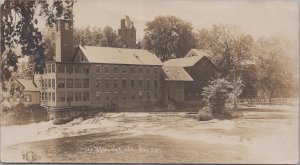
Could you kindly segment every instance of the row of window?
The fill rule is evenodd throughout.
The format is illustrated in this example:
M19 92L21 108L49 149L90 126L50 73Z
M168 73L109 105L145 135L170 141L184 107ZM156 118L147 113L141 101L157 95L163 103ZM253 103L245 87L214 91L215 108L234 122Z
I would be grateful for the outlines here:
M119 67L117 66L111 67L107 65L104 66L104 71L105 74L114 73L114 74L121 73L125 74L125 73L129 72L133 74L137 72L137 73L141 74L145 73L150 74L152 69L151 67L143 67L129 66L125 66ZM101 68L103 68L101 65L96 65L96 74L101 74ZM156 66L153 70L153 73L158 74L158 69Z
M59 78L61 79L57 79L57 88L89 88L89 79L68 79ZM41 87L44 88L55 88L55 79L42 79L41 82Z
M56 73L56 69L55 65L57 66L57 72L60 73L89 73L89 66L88 64L46 64L45 73Z
M63 102L68 101L66 102L73 101L88 101L89 99L89 92L57 92L57 102ZM55 101L56 97L54 92L41 92L41 100L44 101Z
M112 92L114 93L107 92L103 93L99 92L96 92L96 100L103 100L101 99L108 100L114 100L125 99L129 98L132 99L139 98L141 101L144 98L149 99L153 98L152 97L156 99L158 98L158 94L157 92L151 93L153 92L144 92L146 93L139 92L138 94L134 92L132 94L124 92L118 93L120 92Z
M152 85L151 80L149 79L144 81L143 79L136 80L134 79L127 80L126 78L121 79L123 80L114 79L112 80L108 78L105 78L104 81L104 86L106 89L112 88L112 87L116 89L117 88L121 85L123 88L132 87L132 88L138 86L140 88L142 88L144 83L146 84L146 89L150 89ZM96 88L100 88L101 87L101 83L103 80L102 80L98 78L96 80L96 85L95 83ZM156 90L158 87L158 80L153 80L153 86Z

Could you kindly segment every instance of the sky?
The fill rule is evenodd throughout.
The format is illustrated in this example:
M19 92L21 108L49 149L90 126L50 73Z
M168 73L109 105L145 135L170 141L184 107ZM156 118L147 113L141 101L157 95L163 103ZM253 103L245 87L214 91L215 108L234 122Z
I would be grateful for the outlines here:
M120 19L124 18L125 15L128 15L134 23L137 30L137 40L143 39L145 24L146 22L154 20L155 17L159 15L173 15L192 23L195 32L196 30L203 28L210 28L214 24L237 25L245 32L250 34L256 39L262 36L268 36L274 34L278 34L286 36L290 41L298 43L299 33L299 2L295 0L279 0L275 1L251 0L212 0L208 1L200 0L78 0L74 7L75 22L75 26L79 27L94 26L103 28L108 25L112 27L116 30L120 28Z

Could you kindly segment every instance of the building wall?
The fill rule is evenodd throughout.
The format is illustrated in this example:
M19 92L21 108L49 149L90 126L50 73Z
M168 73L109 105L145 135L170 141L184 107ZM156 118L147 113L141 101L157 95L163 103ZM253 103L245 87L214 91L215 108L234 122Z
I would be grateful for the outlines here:
M24 100L24 104L25 106L34 105L39 105L40 103L40 93L36 91L24 91L23 94L24 98L23 102Z
M145 66L131 65L109 64L91 64L91 77L90 81L91 89L91 106L96 107L105 107L116 106L120 108L125 108L156 105L161 103L161 66ZM155 86L155 80L158 83ZM150 84L147 87L147 81ZM124 87L123 83L127 83ZM143 83L140 85L139 83Z
M216 77L217 73L218 73L217 69L214 65L207 57L203 57L202 59L197 62L194 66L185 68L186 70L194 80L193 82L187 82L185 85L185 89L184 96L186 101L199 100L203 99L202 98L201 93L202 95L203 88L207 86L209 82L212 78Z
M118 34L121 36L121 39L125 45L126 48L135 48L136 46L136 31L134 27L129 28L124 25L122 25L123 24L122 21L123 21L125 25L125 20L121 20L121 24L121 29L118 30Z
M73 21L69 20L58 20L56 24L56 38L55 45L56 43L55 49L56 47L55 60L57 62L73 62L74 51L73 36Z
M180 82L174 81L175 82L170 81L168 83L167 81L168 87L168 99L176 102L184 102L184 82Z

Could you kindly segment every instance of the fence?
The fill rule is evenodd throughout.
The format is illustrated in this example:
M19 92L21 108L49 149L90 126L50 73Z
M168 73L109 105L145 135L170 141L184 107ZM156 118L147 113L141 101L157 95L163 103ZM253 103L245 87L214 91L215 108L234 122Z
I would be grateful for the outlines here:
M239 104L283 104L288 103L293 99L289 98L272 98L268 99L240 99L236 102Z

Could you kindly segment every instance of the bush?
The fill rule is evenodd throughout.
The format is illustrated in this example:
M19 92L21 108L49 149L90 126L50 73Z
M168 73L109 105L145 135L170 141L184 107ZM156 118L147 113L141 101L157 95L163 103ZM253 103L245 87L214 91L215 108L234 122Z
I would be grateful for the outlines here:
M234 107L229 109L234 110L236 109L236 105L237 97L241 94L243 85L241 79L239 78L235 80L232 82L229 81L224 78L221 79L215 79L211 81L210 82L208 86L204 88L204 90L202 94L203 96L203 101L206 106L212 111L212 114L216 113L220 113L222 114L226 113L225 111L225 107Z
M199 120L197 121L207 121L213 119L212 111L207 107L203 107L205 108L200 109L198 113L197 119Z

